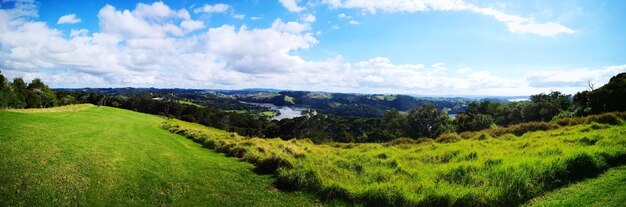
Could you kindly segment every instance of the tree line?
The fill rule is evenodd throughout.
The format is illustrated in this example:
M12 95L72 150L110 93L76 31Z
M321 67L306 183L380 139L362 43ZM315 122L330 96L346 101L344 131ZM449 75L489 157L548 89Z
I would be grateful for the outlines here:
M43 108L69 104L71 100L65 99L63 97L59 99L54 91L45 84L40 79L36 78L27 84L22 78L15 78L11 81L7 80L0 70L0 108Z
M460 113L453 119L449 117L446 111L438 109L432 105L426 104L413 108L406 113L395 110L384 111L381 117L361 117L339 116L312 110L304 111L302 116L291 119L269 120L263 117L227 112L215 107L209 106L202 107L180 103L173 95L156 98L150 93L137 94L133 96L113 96L94 93L53 91L40 80L35 78L28 86L21 78L15 78L11 83L0 74L0 108L37 108L79 103L90 103L121 108L179 119L225 130L246 136L265 137L279 137L284 139L301 138L308 138L315 142L385 142L401 137L406 137L415 139L424 137L435 138L445 133L453 132L474 131L501 126L507 126L527 122L544 122L573 117L615 111L626 111L626 72L612 78L608 84L597 89L579 92L572 97L557 91L532 95L528 102L511 102L505 103L486 101L469 103L465 112Z

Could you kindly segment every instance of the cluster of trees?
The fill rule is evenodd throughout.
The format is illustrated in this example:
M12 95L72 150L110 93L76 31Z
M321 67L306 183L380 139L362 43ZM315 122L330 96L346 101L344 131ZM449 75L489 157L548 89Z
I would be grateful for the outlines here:
M487 101L470 103L466 112L458 114L455 120L458 131L475 131L492 127L493 125L506 126L525 122L542 121L553 121L561 119L602 113L607 112L626 111L626 73L621 73L611 78L607 84L595 90L590 84L590 90L583 91L578 93L573 96L563 94L557 91L546 94L541 94L530 96L530 102L495 103Z
M570 117L610 111L625 111L624 105L626 94L626 75L621 74L611 79L610 83L605 86L592 91L581 92L573 98L569 95L563 94L557 91L546 94L538 94L530 97L530 101L506 103L487 101L469 103L466 111L458 114L455 119L449 118L447 111L441 110L434 106L427 104L416 107L404 113L392 109L382 112L382 117L368 117L342 116L310 110L304 112L303 116L291 119L275 120L268 120L262 117L226 112L218 108L210 106L201 107L179 103L173 99L167 98L156 100L149 94L134 97L118 96L107 97L93 93L79 99L96 104L101 104L133 110L141 112L167 116L239 133L245 136L270 137L280 137L284 139L301 138L308 138L316 142L336 141L341 142L380 142L389 141L399 137L406 137L417 138L426 137L435 138L442 134L450 132L476 131L496 126L507 126L526 122L547 121Z
M39 108L52 107L65 104L70 104L70 100L64 99L59 100L56 93L52 90L39 79L34 79L28 84L21 78L15 78L12 82L6 79L0 71L0 108Z
M593 86L590 85L591 90L579 92L573 97L574 113L577 115L584 115L597 114L605 112L622 111L626 111L626 73L621 73L611 78L607 84L597 89L593 89Z
M454 119L448 117L448 112L430 104L424 104L414 107L405 113L392 109L375 113L381 113L370 116L349 116L349 109L347 114L322 113L312 110L304 111L303 116L291 119L269 120L263 117L228 112L211 105L200 106L181 103L176 91L165 91L158 89L147 89L143 92L129 90L122 95L116 94L115 89L105 90L101 93L87 90L71 90L53 91L38 78L27 84L20 78L15 78L11 83L0 72L0 108L37 108L80 103L91 103L97 105L105 105L175 118L238 133L245 136L268 137L280 137L284 139L301 138L308 138L316 142L334 141L343 142L385 142L400 137L420 138L425 137L435 138L442 134L450 132L476 131L497 126L506 126L525 122L544 121L615 111L626 111L626 72L612 78L608 84L597 89L578 93L573 97L556 91L546 94L538 94L530 97L530 101L506 103L487 101L469 103L465 112L458 113ZM415 103L402 96L397 96L392 103L399 104L405 103L411 105ZM356 110L365 111L375 111L368 105L357 105ZM334 100L350 100L353 96L339 94ZM302 98L305 94L301 92L285 92L289 95ZM189 93L187 98L198 96Z
M470 103L466 111L462 113L457 114L455 121L457 127L457 131L475 131L489 128L493 125L506 126L525 122L542 121L550 121L556 116L562 113L564 114L571 109L571 96L563 94L560 92L556 91L548 94L542 94L532 95L529 102L516 102L502 103L486 101Z

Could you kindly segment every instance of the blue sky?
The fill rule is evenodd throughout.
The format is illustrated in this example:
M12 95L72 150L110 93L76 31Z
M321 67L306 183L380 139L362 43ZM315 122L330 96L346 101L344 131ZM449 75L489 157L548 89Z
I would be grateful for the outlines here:
M387 1L365 0L282 0L200 1L62 1L2 0L0 6L0 44L0 70L10 77L41 78L54 87L169 87L230 89L260 87L299 90L318 90L338 92L397 93L427 95L525 95L556 90L571 93L586 89L588 79L599 85L607 82L610 77L626 70L626 1L563 1L391 0Z

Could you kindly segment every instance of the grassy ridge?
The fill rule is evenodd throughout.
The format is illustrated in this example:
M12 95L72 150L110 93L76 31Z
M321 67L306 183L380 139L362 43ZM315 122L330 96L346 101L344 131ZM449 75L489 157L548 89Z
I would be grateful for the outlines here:
M164 119L155 116L106 107L81 106L67 107L67 111L81 111L75 112L38 113L0 112L0 206L173 206L313 206L316 202L314 196L297 192L286 193L278 191L271 186L275 180L269 176L260 176L251 171L253 166L205 149L188 139L168 132L159 127ZM63 108L55 108L59 111Z
M621 166L607 171L607 172L596 178L583 181L547 194L531 201L527 206L595 206L599 207L614 206L624 206L626 203L626 166Z
M175 133L182 134L212 149L238 157L257 166L257 170L271 172L275 170L282 184L295 187L310 189L325 197L342 197L359 204L373 205L430 206L434 205L473 206L496 205L501 206L518 205L536 196L579 180L594 176L626 160L626 127L620 119L614 126L596 123L543 129L540 125L532 125L532 129L543 130L520 135L506 133L494 138L489 135L489 131L474 134L471 138L462 139L457 135L447 135L435 141L429 140L414 141L401 139L392 143L380 144L330 144L316 145L306 140L291 140L247 138L198 125L175 120L170 120L164 124L165 128ZM523 129L511 128L515 132Z

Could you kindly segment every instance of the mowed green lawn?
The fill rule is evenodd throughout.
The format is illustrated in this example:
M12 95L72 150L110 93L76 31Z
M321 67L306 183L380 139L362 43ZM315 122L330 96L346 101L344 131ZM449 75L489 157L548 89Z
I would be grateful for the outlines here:
M251 165L206 149L186 138L161 129L162 118L130 111L105 107L88 107L78 112L23 113L0 111L0 206L55 206L76 205L99 206L105 205L122 206L300 206L311 206L316 204L315 196L299 192L281 192L272 187L273 177L254 174Z

